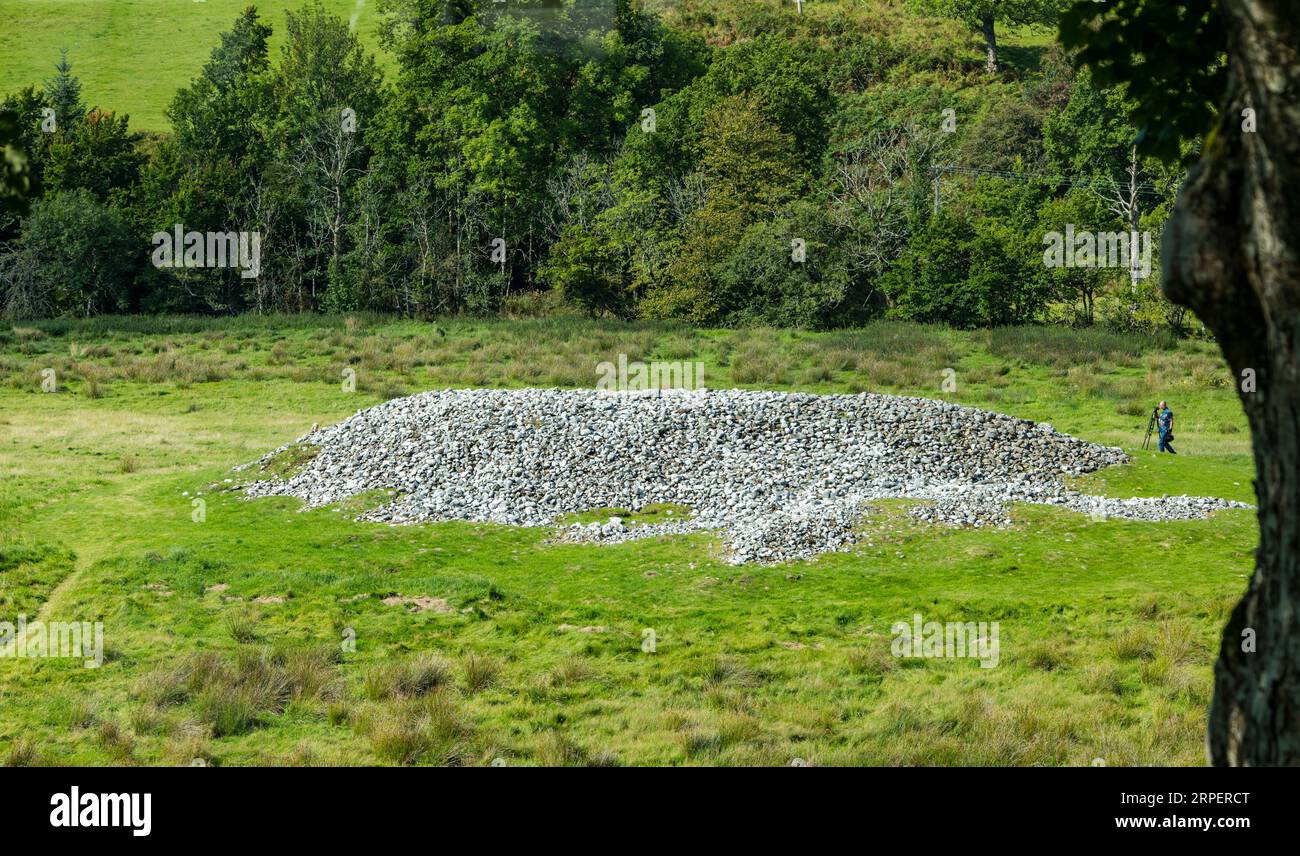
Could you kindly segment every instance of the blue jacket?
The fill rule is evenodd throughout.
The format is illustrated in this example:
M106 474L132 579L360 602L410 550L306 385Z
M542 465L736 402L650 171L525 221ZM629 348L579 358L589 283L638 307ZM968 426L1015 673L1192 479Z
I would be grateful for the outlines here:
M1174 414L1167 406L1164 410L1160 411L1158 419L1159 430L1162 435L1170 433L1172 429L1173 418Z

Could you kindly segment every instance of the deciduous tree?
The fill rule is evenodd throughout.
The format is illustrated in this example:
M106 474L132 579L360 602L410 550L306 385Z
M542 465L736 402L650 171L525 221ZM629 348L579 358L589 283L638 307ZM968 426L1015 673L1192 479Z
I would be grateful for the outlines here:
M1251 427L1257 478L1259 537L1255 569L1245 594L1227 622L1215 671L1215 691L1210 713L1208 750L1214 765L1300 765L1300 261L1300 216L1294 196L1300 184L1300 5L1293 0L1114 0L1104 4L1078 2L1062 21L1063 40L1077 47L1103 86L1124 82L1137 106L1140 149L1177 159L1184 141L1204 132L1205 144L1180 193L1163 237L1163 288L1169 298L1194 310L1214 333L1228 364Z

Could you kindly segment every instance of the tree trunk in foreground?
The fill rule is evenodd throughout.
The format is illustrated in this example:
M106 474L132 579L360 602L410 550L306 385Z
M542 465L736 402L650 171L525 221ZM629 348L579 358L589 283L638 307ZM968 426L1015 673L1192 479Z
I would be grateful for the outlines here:
M1293 0L1229 0L1221 5L1228 31L1230 66L1227 94L1200 163L1192 169L1167 226L1164 241L1164 290L1171 300L1194 310L1213 331L1231 368L1251 428L1257 475L1259 539L1254 576L1226 626L1215 671L1215 689L1209 717L1208 752L1213 765L1300 765L1300 354L1300 294L1296 254L1300 239L1300 105L1300 20ZM1259 125L1254 133L1244 131L1242 110L1253 107Z
M995 29L995 19L991 13L983 17L981 21L981 30L986 44L986 73L995 73L999 70Z

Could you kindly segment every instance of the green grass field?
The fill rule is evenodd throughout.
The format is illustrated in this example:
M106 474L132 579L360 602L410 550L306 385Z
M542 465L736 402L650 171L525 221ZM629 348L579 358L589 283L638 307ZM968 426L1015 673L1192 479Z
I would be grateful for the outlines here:
M82 82L85 103L130 116L134 130L165 131L169 126L164 113L177 89L188 84L199 73L223 31L228 30L244 7L255 6L274 30L271 43L272 57L278 61L285 11L302 7L300 0L58 0L11 0L5 3L5 25L0 31L0 95L31 85L38 86L52 75L61 50L66 48L74 72ZM349 20L356 14L355 30L383 63L384 59L375 37L378 22L374 0L320 0L327 11Z
M1051 423L1084 439L1127 447L1134 464L1086 478L1090 488L1118 496L1190 492L1253 500L1249 434L1214 346L1193 341L1171 346L1097 332L1034 328L964 333L895 323L822 334L764 330L735 332L569 319L416 323L378 317L142 319L43 322L0 330L0 604L2 616L104 622L107 658L97 670L66 659L0 658L0 759L15 764L679 764L1094 764L1200 764L1213 658L1222 624L1251 572L1257 529L1252 511L1222 512L1204 521L1152 524L1106 521L1040 507L1017 506L1009 531L959 531L913 525L896 503L869 521L855 550L782 566L726 566L707 535L607 546L550 545L548 531L458 523L399 528L353 521L366 496L346 508L301 512L295 499L244 500L219 488L231 467L395 394L449 386L593 386L596 362L614 357L704 360L708 385L838 392L872 390L942 397ZM921 612L926 620L1000 621L1001 664L982 670L974 661L891 657L891 625ZM1148 403L1163 395L1179 413L1180 457L1160 457L1139 447ZM946 367L957 370L957 393L943 396L938 388ZM53 369L58 391L41 392L42 369ZM343 369L356 371L357 392L342 390ZM641 650L644 630L654 629L656 651ZM193 520L195 497L206 503L204 520Z

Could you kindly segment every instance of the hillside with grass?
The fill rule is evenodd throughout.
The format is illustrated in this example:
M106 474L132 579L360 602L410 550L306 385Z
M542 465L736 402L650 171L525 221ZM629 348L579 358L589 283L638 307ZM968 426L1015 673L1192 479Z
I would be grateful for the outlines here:
M269 20L282 25L284 11L302 6L296 0L61 0L13 0L5 5L6 26L0 30L0 94L15 91L27 86L38 86L55 74L55 66L64 51L84 85L83 91L87 104L129 116L134 128L152 133L170 130L165 112L177 90L197 76L229 24L249 5L255 5ZM378 50L376 0L322 0L326 10L354 23L357 32L373 49ZM277 51L283 39L272 41Z
M703 361L710 386L837 392L886 392L945 399L1044 422L1086 440L1123 446L1133 462L1079 480L1091 492L1120 497L1189 493L1253 501L1250 440L1226 370L1211 344L1039 327L968 331L886 322L844 332L733 331L568 318L415 322L361 315L211 319L177 317L39 321L0 332L0 602L6 615L104 621L105 663L95 670L61 659L5 659L0 670L0 757L10 764L791 764L1161 764L1200 765L1217 636L1252 567L1256 533L1253 511L1226 510L1203 520L1157 523L1104 520L1039 506L1016 506L1009 529L964 530L916 524L895 501L869 516L853 550L784 565L727 565L710 536L666 537L621 545L553 544L551 531L459 522L396 527L353 519L385 496L358 496L343 506L306 511L291 498L248 500L226 489L232 468L391 396L444 387L591 386L597 362L618 357ZM928 620L999 620L1002 629L1001 664L986 670L973 661L893 657L890 626L920 613ZM1149 403L1163 396L1179 409L1179 457L1140 449ZM654 520L664 509L605 511ZM647 627L658 640L652 653L642 649ZM56 390L40 391L51 368ZM957 388L941 389L951 367Z

